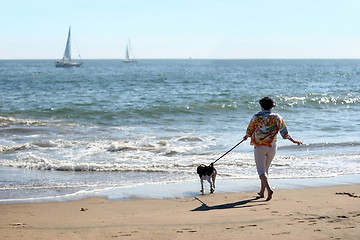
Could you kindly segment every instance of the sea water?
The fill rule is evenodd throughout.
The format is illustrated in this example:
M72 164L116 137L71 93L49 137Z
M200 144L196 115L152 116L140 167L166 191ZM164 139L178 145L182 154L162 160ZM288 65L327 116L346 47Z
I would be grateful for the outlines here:
M192 194L188 187L199 189L196 167L200 164L209 164L242 140L251 117L260 110L258 100L265 96L270 96L277 102L274 110L283 117L293 138L303 141L305 145L297 146L279 136L277 154L270 169L270 177L282 181L297 179L309 179L316 185L317 180L342 176L358 176L360 172L360 83L360 60L205 60L188 59L184 60L140 60L136 63L124 63L120 60L84 60L84 65L79 68L56 68L52 60L0 60L0 202L47 200L82 197L98 193L118 199L117 193L127 191L133 197L149 196L149 192L170 187L167 197L177 197L179 193ZM244 190L249 182L259 183L253 156L253 148L247 140L216 163L218 182L237 181L237 191Z

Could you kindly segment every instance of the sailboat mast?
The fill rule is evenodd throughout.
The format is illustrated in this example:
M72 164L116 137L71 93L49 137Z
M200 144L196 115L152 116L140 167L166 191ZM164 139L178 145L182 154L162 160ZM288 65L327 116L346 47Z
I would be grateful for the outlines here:
M129 58L134 59L135 59L131 45L130 40L130 39L129 37L128 44Z
M126 50L126 52L125 59L129 59L129 45L127 45Z

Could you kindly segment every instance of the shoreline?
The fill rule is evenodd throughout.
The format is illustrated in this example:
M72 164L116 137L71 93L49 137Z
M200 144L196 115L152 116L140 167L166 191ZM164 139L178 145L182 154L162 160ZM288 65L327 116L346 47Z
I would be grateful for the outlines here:
M0 199L0 205L5 204L39 203L54 202L65 202L82 200L88 198L104 198L110 200L121 201L155 199L181 199L191 197L197 197L202 196L199 191L200 189L200 181L189 181L188 182L161 184L149 184L127 187L110 187L86 191L82 190L74 193L60 196L50 196L39 198L11 199ZM326 187L348 185L357 185L360 181L360 174L356 174L354 175L344 175L326 178L305 178L301 179L297 178L281 179L270 179L270 183L275 191L282 190L304 189ZM245 193L258 191L260 182L258 179L240 179L236 180L216 179L216 193L222 194L235 193ZM208 183L205 181L204 185L205 189L205 194L209 194Z
M77 201L19 204L0 204L0 239L7 239L152 239L162 240L169 239L252 239L262 237L269 239L357 239L360 233L360 185L340 185L338 186L290 190L276 190L271 201L265 201L256 197L256 192L240 193L216 193L178 199L141 199L126 201L114 201L102 198L89 198Z

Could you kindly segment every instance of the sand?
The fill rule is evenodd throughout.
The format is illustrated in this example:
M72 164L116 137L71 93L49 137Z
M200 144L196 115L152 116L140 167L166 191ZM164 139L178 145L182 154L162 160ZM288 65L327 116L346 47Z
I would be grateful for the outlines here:
M286 190L276 191L271 202L256 198L257 193L240 193L203 195L196 197L180 199L158 200L146 200L112 201L100 198L92 198L71 202L34 203L28 204L6 204L0 205L0 239L27 239L122 239L215 239L292 239L360 239L360 185L349 186L342 186L296 190Z

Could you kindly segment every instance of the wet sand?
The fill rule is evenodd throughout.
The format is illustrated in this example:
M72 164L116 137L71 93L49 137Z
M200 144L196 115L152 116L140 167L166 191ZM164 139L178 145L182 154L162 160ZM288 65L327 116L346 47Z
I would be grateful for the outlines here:
M238 193L203 195L197 197L163 200L144 200L112 201L101 198L90 198L82 200L69 202L36 203L22 204L0 204L0 239L115 239L218 239L253 239L257 238L276 239L360 239L360 185L342 186L296 190L280 190L275 192L271 201L257 198L257 193Z

